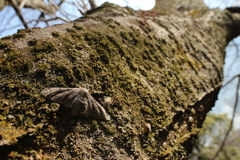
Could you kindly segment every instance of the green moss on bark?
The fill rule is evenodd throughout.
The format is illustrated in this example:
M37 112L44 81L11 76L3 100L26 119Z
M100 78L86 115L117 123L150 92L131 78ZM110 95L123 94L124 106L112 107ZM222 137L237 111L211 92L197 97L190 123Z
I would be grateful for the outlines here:
M28 48L16 48L10 43L0 41L0 50L11 49L1 61L0 72L1 76L0 85L1 91L0 95L4 102L0 107L1 115L7 116L11 115L15 117L14 121L8 122L16 127L24 128L26 132L25 136L20 135L18 145L21 149L13 148L13 154L18 153L15 157L30 157L36 154L52 158L60 153L57 157L61 159L65 157L94 159L100 157L105 159L121 155L132 158L148 157L148 159L186 157L185 149L182 144L189 140L189 136L198 134L195 122L189 129L188 124L189 113L184 111L189 110L189 104L196 102L192 88L194 82L186 76L191 69L197 72L201 69L201 63L188 55L185 47L178 42L172 43L171 38L167 41L156 36L150 27L144 25L142 30L134 26L128 27L110 18L92 18L93 24L82 27L78 20L74 22L73 28L65 28L63 32L51 31L50 35L55 38L45 39L40 37L26 42ZM47 87L76 87L79 86L90 89L90 93L98 93L109 96L113 99L113 103L105 107L106 111L110 114L112 120L107 122L100 122L93 119L80 116L75 118L70 116L68 109L51 102L40 95L40 91ZM143 134L141 127L143 122L150 122L153 132L147 135ZM124 9L117 6L118 17L127 14L136 14L130 8ZM108 7L104 6L95 12L108 12ZM16 37L30 36L22 31ZM8 120L3 118L2 124ZM27 145L23 141L28 138ZM115 150L120 147L121 151Z

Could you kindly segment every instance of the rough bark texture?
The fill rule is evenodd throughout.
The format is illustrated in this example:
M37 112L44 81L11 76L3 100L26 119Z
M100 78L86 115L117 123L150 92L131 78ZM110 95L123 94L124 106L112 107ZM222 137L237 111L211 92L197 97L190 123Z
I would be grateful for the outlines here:
M189 17L179 17L172 15L163 15L153 11L134 11L129 8L122 8L112 4L107 3L94 10L83 18L70 23L44 28L21 30L15 35L0 39L0 91L0 142L1 158L16 158L23 157L72 159L186 159L191 151L194 141L207 113L211 108L215 101L222 82L222 68L224 60L224 48L231 39L238 35L235 29L239 26L239 17L226 11L216 10L207 11L201 18L193 19ZM46 100L39 92L46 87L75 87L77 86L89 88L91 95L101 103L104 95L112 98L112 103L102 104L111 117L111 121L105 122L80 116L76 118L71 116L68 109ZM150 123L152 129L152 133L143 133L142 123Z
M163 0L156 0L156 4L154 8L152 9L155 11L164 14L168 14L180 16L185 16L198 17L202 15L204 13L210 9L204 4L205 3L201 0Z

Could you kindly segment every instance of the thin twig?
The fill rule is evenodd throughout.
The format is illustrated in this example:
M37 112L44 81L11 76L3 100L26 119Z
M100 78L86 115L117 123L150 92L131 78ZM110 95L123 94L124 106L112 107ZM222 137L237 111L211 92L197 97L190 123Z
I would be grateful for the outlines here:
M67 20L61 17L57 16L56 17L56 18L61 20L67 23L71 21L69 20ZM67 18L67 17L66 16L66 18Z
M223 148L224 148L225 144L225 143L230 132L233 126L233 123L237 107L238 101L239 92L240 84L240 77L238 77L238 82L236 90L236 98L233 111L232 116L232 117L229 128L228 129L222 142L220 146L219 147L219 148L216 153L213 157L212 160L215 160Z
M85 13L79 9L77 10L83 15L85 15Z
M36 22L34 26L34 28L37 27L38 23L39 23L41 18L44 18L44 13L42 11L40 15L38 18L38 20L36 20ZM32 22L27 22L30 23Z
M38 20L34 20L27 23L30 23L34 21L36 21L36 24L33 26L36 27L40 21L43 22L45 22L47 26L50 26L48 22L54 20L58 20L59 19L65 22L70 22L67 20L63 19L56 16L56 18L48 19L49 20L45 19L43 20L40 18L44 18L45 14L44 12L41 12L40 17L39 15ZM56 4L52 2L54 1L48 0L49 3L60 11L60 6L63 5L61 4L65 2L65 0L61 0L58 5L54 5Z
M16 27L21 27L22 25L23 24L19 24L12 27L8 27L10 28L5 27L4 29L0 30L0 33L2 33L2 32L14 29L18 28Z
M12 0L8 0L9 4L12 6L19 18L22 22L25 28L28 29L29 28L23 17L19 8L16 3Z
M61 4L62 4L66 1L65 0L61 0L58 5L60 8Z
M239 43L238 45L234 39L231 44L231 47L233 47L237 50L235 52L236 54L230 65L229 70L228 68L229 71L232 70L232 69L234 65L234 63L238 62L239 61L239 57L238 53L240 53L239 50ZM231 72L228 72L225 77L228 77Z
M87 4L83 0L81 0L81 3L78 1L77 2L79 6L81 7L85 12L89 10ZM82 4L81 3L82 3Z
M225 83L222 87L225 87L226 86L231 82L237 77L240 77L239 73L238 75L233 76L230 80Z
M69 4L75 6L79 12L83 15L85 14L84 11L81 11L81 7L82 8L79 4L79 2L76 3L72 2L68 2L68 1L64 3ZM68 15L74 18L78 17L75 15L73 15L68 13Z
M82 15L84 15L86 14L82 11L81 10L77 4L75 3L68 3L74 5L77 9Z
M57 20L62 20L63 22L63 20L57 17L49 19L42 19L32 20L27 23L38 22L47 22ZM65 22L65 21L64 20L64 22Z

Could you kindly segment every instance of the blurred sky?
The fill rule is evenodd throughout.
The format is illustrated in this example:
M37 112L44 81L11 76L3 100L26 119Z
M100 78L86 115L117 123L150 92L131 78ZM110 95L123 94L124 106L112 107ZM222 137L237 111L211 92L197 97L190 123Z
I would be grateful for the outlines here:
M227 113L229 118L231 118L233 104L234 104L236 92L236 81L223 88L220 92L218 100L214 108L213 107L213 112L218 114ZM6 7L0 11L0 37L2 37L16 33L18 29L24 29L20 22L18 17L15 16L14 10L10 7ZM229 43L229 45L226 49L227 52L226 55L224 70L225 81L229 79L233 76L240 73L240 69L239 63L233 63L231 62L237 61L239 62L239 57L236 57L237 50L240 50L238 46L234 46L233 43ZM155 3L155 0L108 0L108 2L114 3L123 6L128 6L134 9L139 10L139 9L144 10L148 10L154 7ZM223 9L230 6L236 5L240 5L240 0L204 0L205 4L211 8L218 8ZM69 16L69 20L73 20L81 16L81 15L73 5L65 4L61 7L65 9L68 8L72 11L71 15ZM31 9L23 9L22 12L24 16L27 14L26 21L31 18L40 14L40 13ZM235 119L235 127L240 128L240 116L238 115ZM95 0L100 5L107 0ZM40 26L45 28L46 24L42 22ZM235 40L236 43L240 43L240 38L236 38L239 40ZM69 0L67 1L71 2L74 0ZM33 23L30 27L34 27ZM9 27L11 29L4 30ZM58 14L60 17L61 15L59 12ZM61 21L56 23L62 23ZM240 108L239 104L237 108ZM52 25L52 22L49 23Z

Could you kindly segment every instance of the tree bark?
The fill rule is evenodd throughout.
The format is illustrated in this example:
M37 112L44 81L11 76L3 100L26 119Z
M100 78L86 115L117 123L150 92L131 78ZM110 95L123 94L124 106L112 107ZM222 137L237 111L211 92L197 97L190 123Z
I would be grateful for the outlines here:
M73 158L84 159L187 159L207 113L214 104L223 78L224 50L228 42L239 34L238 30L240 17L225 10L206 10L197 16L185 14L180 16L158 12L155 7L152 11L135 11L129 8L123 8L109 3L105 4L91 11L84 17L67 24L57 25L51 27L22 30L11 36L5 37L0 40L0 74L1 78L0 83L0 120L0 142L1 158L21 158L31 157L69 159ZM77 117L71 117L69 109L47 100L40 94L41 90L47 87L78 87L88 88L90 93L105 109L112 119L106 122L81 116ZM110 97L111 102L105 103L103 97Z

